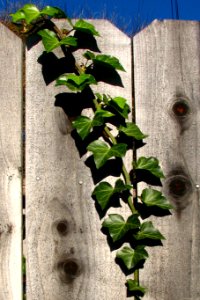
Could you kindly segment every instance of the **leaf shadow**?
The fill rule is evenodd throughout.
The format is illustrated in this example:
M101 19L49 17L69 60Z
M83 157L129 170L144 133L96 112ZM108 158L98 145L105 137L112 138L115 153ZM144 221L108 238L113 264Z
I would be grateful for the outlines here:
M120 76L117 71L113 68L102 64L95 64L94 63L93 68L90 68L89 73L93 75L98 82L101 81L115 86L124 87Z
M145 204L141 203L137 203L135 204L136 208L141 216L142 219L145 219L153 215L153 216L162 217L166 216L170 216L171 214L170 210L168 210L162 209L156 206L148 207Z
M70 51L67 52L64 57L60 58L58 58L53 52L47 53L45 50L40 57L38 59L38 63L42 65L42 72L45 83L48 85L55 80L61 75L65 73L71 73L75 72L75 60L73 56L70 52Z
M95 38L90 34L78 31L75 31L74 36L78 41L78 46L75 50L79 48L84 49L88 49L95 52L101 52L97 44L97 42Z
M112 207L118 208L121 207L120 201L120 197L117 195L113 195L110 199L108 204L105 209L102 209L98 202L99 201L97 201L95 196L92 196L92 197L95 202L95 206L96 210L98 213L100 219L102 219L106 214L109 208Z
M136 169L135 172L136 184L143 181L144 182L148 184L149 185L162 186L162 182L161 182L160 178L157 177L147 170L140 169Z

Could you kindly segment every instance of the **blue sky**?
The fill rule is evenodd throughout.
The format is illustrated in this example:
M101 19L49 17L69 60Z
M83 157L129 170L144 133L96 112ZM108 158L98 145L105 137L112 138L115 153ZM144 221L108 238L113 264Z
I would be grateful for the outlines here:
M77 16L85 18L100 18L105 17L115 23L120 28L128 34L132 34L132 31L138 31L143 26L150 23L153 19L174 19L178 16L180 19L187 20L200 20L200 0L96 0L36 0L31 1L19 0L19 2L26 3L43 3L43 5L48 5L57 6L64 9L67 9L69 16ZM12 1L6 0L0 0L0 10L7 4L9 6L15 5L17 1L13 0ZM176 2L178 5L178 14L177 16Z

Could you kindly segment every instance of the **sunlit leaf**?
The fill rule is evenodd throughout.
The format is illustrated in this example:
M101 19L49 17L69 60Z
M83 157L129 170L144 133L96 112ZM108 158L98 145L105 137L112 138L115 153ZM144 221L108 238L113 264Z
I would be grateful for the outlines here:
M59 8L57 7L47 6L43 8L40 13L43 15L44 14L54 18L66 18L66 15L64 11L63 11Z
M154 227L152 222L151 221L147 221L147 222L142 223L139 231L133 236L138 240L149 239L158 240L162 240L166 238L161 234L159 230Z
M157 158L153 157L140 157L137 161L135 165L135 168L138 169L148 170L150 172L155 176L159 178L163 178L165 177L161 168L159 164L159 162Z
M109 201L114 194L124 192L122 191L128 190L132 187L131 186L125 185L123 181L120 179L118 179L115 184L115 185L114 189L111 184L107 182L102 182L94 189L93 194L96 197L97 201L103 210L104 209L105 209L109 203Z
M21 10L25 15L25 19L28 25L29 24L31 23L31 22L39 17L40 17L40 12L38 8L33 4L25 4Z
M26 18L24 12L22 10L18 10L16 13L12 14L9 15L12 17L12 22L16 23L22 20L26 20L24 19Z
M134 294L144 296L145 292L146 294L147 289L144 287L140 285L137 284L139 283L135 280L129 279L127 281L127 285L128 289L130 292L134 292Z
M89 34L97 36L100 36L98 32L96 30L94 26L95 25L93 25L90 23L81 19L79 20L75 23L74 28L75 30L83 32Z
M138 263L144 260L148 257L148 253L147 252L144 248L144 246L140 246L142 245L138 246L134 249L131 248L127 246L124 247L118 251L116 256L123 261L125 265L129 270L137 266Z
M79 75L73 74L63 74L57 79L56 83L57 87L59 85L65 85L71 90L77 92L82 91L88 86L91 84L97 84L97 83L94 77L90 74L83 74Z
M149 207L155 206L160 208L163 209L168 210L173 208L173 207L169 202L162 194L161 192L150 188L147 188L143 190L141 195L141 199L144 204Z
M83 55L87 60L91 60L95 58L95 54L90 51L86 51Z
M93 142L88 145L87 149L93 153L95 164L97 168L98 169L104 165L109 158L114 157L122 157L125 155L127 147L127 145L125 144L120 143L112 146L113 147L110 147L104 142L100 140L98 140Z
M141 140L147 137L148 135L143 134L137 125L133 123L129 122L127 122L126 125L126 127L122 126L120 126L119 130L128 136L131 137L135 138L137 140Z
M104 102L111 107L119 114L124 118L126 119L127 118L130 111L130 108L128 104L127 105L127 100L125 98L121 97L114 97L116 98L111 98L109 101L108 98L104 99Z
M108 218L105 219L102 225L104 227L108 228L109 233L114 242L120 239L130 230L138 228L140 226L140 222L138 218L138 215L132 215L125 221L123 217L121 215L117 214L110 214Z
M42 40L44 47L47 52L48 53L52 51L53 49L57 48L60 44L58 39L55 33L55 32L52 31L48 29L43 29L45 30L41 30L37 33L42 37Z
M70 36L64 38L60 41L60 45L67 45L76 47L77 45L77 38Z
M107 67L111 67L117 70L124 71L125 71L125 70L121 64L120 63L118 59L118 58L108 55L98 54L100 55L96 55L95 58L92 59L95 65L96 64L103 64L107 66Z
M79 118L78 116L74 122L73 120L73 127L76 128L77 132L83 140L84 139L89 135L87 134L89 134L92 127L92 120L89 118L85 116L79 116Z

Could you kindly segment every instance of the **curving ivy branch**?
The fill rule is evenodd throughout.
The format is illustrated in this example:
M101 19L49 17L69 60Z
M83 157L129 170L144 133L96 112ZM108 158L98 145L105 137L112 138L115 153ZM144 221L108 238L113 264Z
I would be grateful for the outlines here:
M116 252L116 257L127 270L134 273L133 279L128 279L126 285L129 292L138 300L145 294L146 288L141 285L139 279L139 271L148 257L147 247L151 241L161 243L164 237L159 230L154 227L152 221L141 221L146 217L142 214L142 210L148 212L148 217L153 213L154 209L161 211L160 216L168 214L172 206L160 191L150 188L145 188L139 197L135 196L136 183L137 179L130 175L138 170L145 170L149 175L163 180L164 175L157 158L153 157L141 157L132 163L132 170L128 170L124 163L127 151L133 142L145 139L147 135L143 133L135 123L129 121L128 117L130 110L127 100L120 96L112 97L105 94L93 93L93 103L90 105L93 110L93 117L89 118L88 116L80 115L72 122L74 128L83 141L92 136L95 127L99 127L101 134L99 138L94 140L87 145L87 150L92 153L97 172L100 169L112 158L116 159L117 165L121 160L121 174L113 186L108 181L102 181L95 187L91 196L96 199L102 211L106 212L111 205L113 197L116 196L127 204L130 209L130 214L126 220L121 214L110 214L104 220L102 224L103 228L107 229L107 233L115 244L119 241L126 244ZM40 10L34 4L26 4L16 12L11 14L13 23L19 28L20 32L26 35L37 34L41 37L45 50L48 53L59 47L64 47L64 53L70 53L72 56L74 47L79 48L79 39L73 34L76 32L82 32L88 35L96 36L100 36L94 26L86 21L81 19L74 23L62 10L56 7L47 6ZM62 74L56 81L56 86L63 85L73 92L81 94L86 88L92 90L91 86L99 84L92 72L93 68L98 65L102 68L107 68L117 71L125 71L123 67L117 58L112 56L101 54L97 54L88 50L83 55L83 63L79 64L75 61L73 73ZM67 20L70 29L61 29L53 22L52 18L63 18ZM110 129L110 124L115 127L115 136Z

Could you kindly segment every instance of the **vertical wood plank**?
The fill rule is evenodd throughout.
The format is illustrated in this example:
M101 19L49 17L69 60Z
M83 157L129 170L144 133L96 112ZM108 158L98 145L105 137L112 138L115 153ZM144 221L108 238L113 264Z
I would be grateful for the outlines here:
M0 23L0 99L1 103L0 116L0 170L1 174L0 189L0 300L17 300L22 298L22 246L22 235L21 216L22 210L21 181L21 146L22 92L22 41L12 32Z
M171 216L154 220L157 226L165 236L164 247L149 249L150 259L142 272L141 281L149 287L149 292L143 299L148 300L160 299L165 300L175 300L179 299L192 300L200 299L200 204L199 192L200 174L199 162L200 148L200 133L199 129L200 121L200 58L199 54L200 44L199 22L171 21L154 21L151 25L134 37L134 75L136 110L136 122L144 132L149 134L145 145L137 151L137 156L154 156L158 157L166 175L163 185L163 190L175 207ZM139 183L139 194L144 185Z
M68 93L63 87L55 87L55 81L51 81L50 77L57 79L51 71L53 63L53 70L59 67L62 73L67 72L67 63L61 58L63 55L60 50L48 55L41 56L44 47L39 43L26 52L26 131L27 135L26 158L26 217L27 239L26 237L27 253L27 298L35 300L77 299L84 300L94 300L102 299L117 300L126 299L125 277L115 262L115 251L111 252L105 235L100 231L101 223L93 201L91 195L94 185L90 170L85 163L87 155L80 157L74 141L71 135L71 123L60 106L66 106L70 101L73 108L73 98L68 94L63 94L64 100L54 96L60 93ZM94 24L103 37L98 39L99 49L104 53L113 55L118 57L127 72L125 73L120 72L124 88L117 85L113 86L100 82L100 91L111 95L127 97L131 102L132 93L131 66L131 43L130 39L108 22L93 20ZM62 21L59 26L67 26ZM47 79L45 84L43 76ZM81 55L77 53L77 58ZM45 64L49 62L49 67Z

